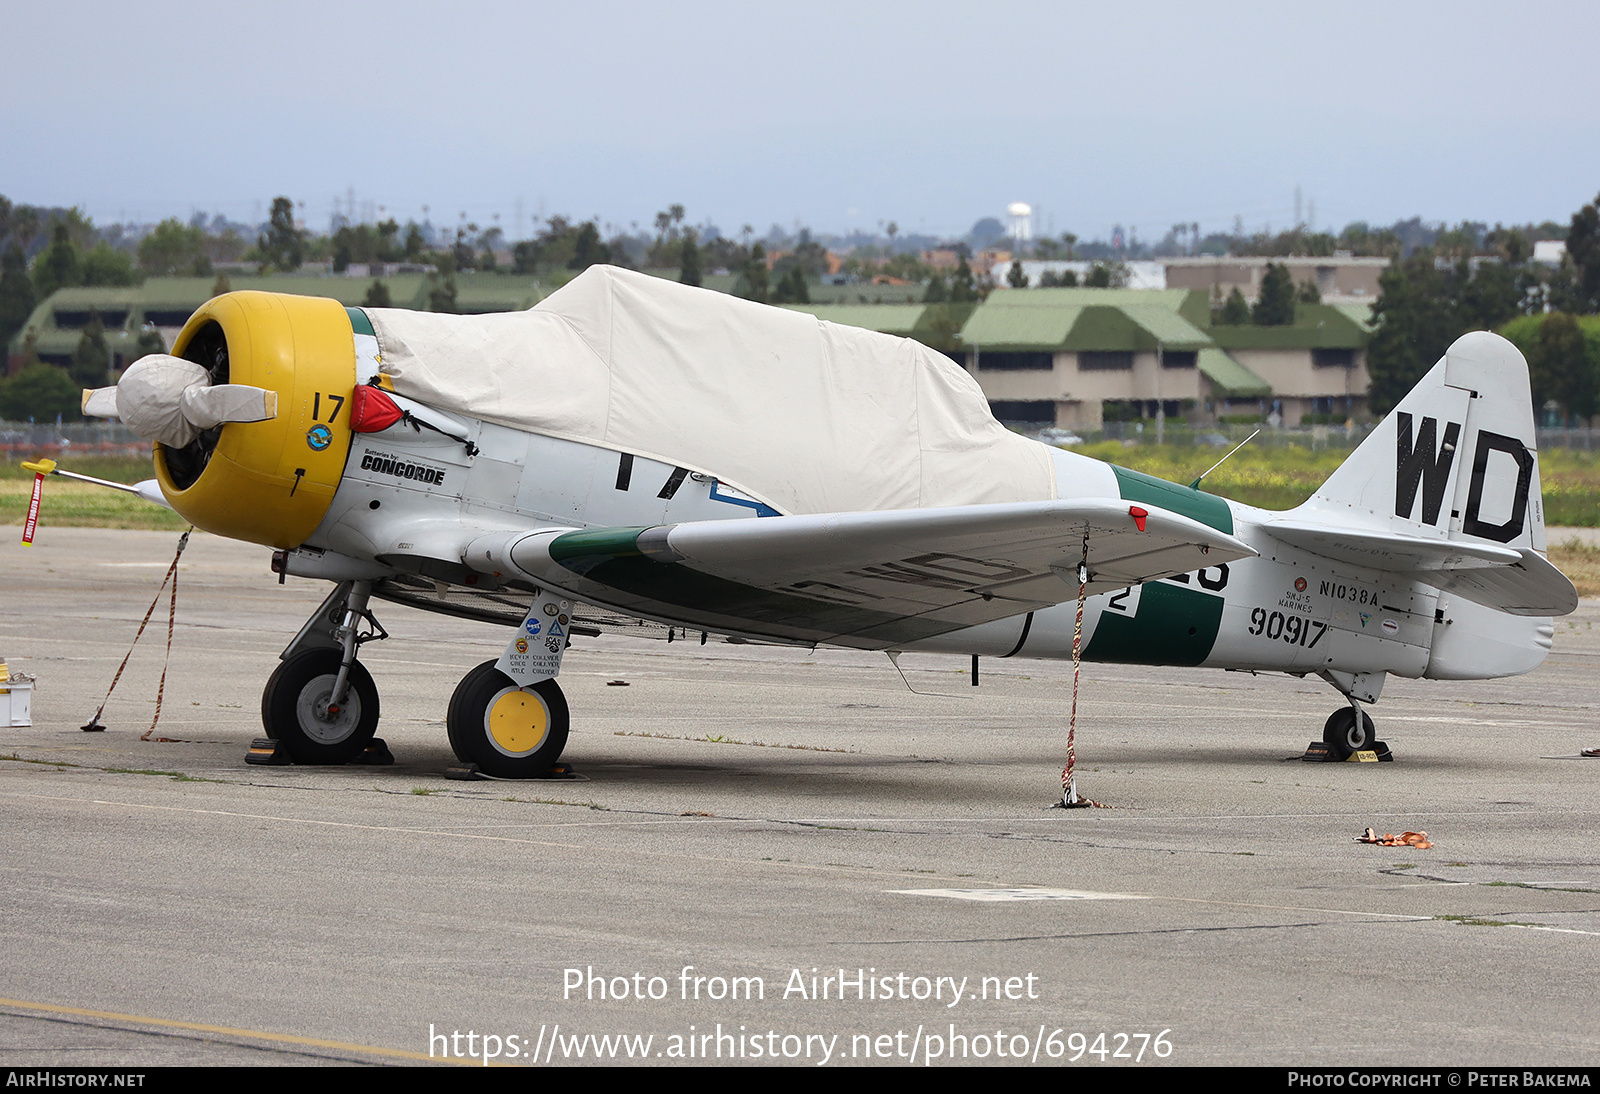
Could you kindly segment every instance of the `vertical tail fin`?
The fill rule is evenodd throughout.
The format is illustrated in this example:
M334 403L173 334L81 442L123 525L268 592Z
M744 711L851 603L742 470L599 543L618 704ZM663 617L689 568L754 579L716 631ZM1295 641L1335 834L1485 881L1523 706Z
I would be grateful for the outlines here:
M1519 351L1506 339L1486 331L1464 334L1297 513L1418 536L1493 543L1543 552L1546 546L1528 368Z

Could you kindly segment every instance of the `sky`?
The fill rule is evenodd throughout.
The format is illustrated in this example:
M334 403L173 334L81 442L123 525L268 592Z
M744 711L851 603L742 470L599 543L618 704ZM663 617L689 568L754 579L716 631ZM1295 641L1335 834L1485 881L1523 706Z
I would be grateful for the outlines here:
M677 201L693 223L844 233L895 221L902 231L955 237L1017 200L1035 205L1035 232L1103 239L1117 223L1154 242L1179 221L1213 231L1290 227L1298 188L1317 228L1400 220L1565 221L1600 189L1600 68L1592 62L1600 4L1386 3L889 3L560 2L352 3L282 0L270 5L60 0L8 10L0 72L0 195L34 205L79 205L100 224L209 212L258 223L278 194L303 202L307 224L324 229L337 201L405 219L498 224L516 239L541 215L596 216L627 231Z

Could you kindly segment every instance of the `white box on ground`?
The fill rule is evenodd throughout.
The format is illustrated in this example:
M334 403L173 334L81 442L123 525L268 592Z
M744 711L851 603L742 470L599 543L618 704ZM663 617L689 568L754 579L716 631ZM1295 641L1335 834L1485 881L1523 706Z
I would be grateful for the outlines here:
M33 677L17 674L0 683L0 725L12 727L31 727L31 693L33 685Z

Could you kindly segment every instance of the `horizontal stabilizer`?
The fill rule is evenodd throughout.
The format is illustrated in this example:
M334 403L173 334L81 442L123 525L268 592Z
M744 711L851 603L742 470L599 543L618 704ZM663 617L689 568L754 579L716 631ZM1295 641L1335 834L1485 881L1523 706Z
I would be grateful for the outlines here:
M1538 552L1477 541L1434 538L1363 528L1337 526L1290 517L1266 522L1261 529L1280 541L1332 560L1397 575L1453 592L1469 600L1509 614L1536 616L1565 614L1575 609L1579 600L1571 582Z

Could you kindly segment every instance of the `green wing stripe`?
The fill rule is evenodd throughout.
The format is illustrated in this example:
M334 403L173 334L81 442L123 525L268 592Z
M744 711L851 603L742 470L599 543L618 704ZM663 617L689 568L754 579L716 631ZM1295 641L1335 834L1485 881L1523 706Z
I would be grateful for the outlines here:
M364 311L358 308L345 308L351 323L354 333L375 337L375 329Z
M1234 533L1234 523L1230 507L1224 499L1136 471L1113 465L1123 499L1151 504L1193 519L1230 535Z
M550 557L565 568L581 574L606 561L617 558L642 556L637 544L638 536L647 529L643 526L635 527L616 527L568 532L556 537L548 547Z

